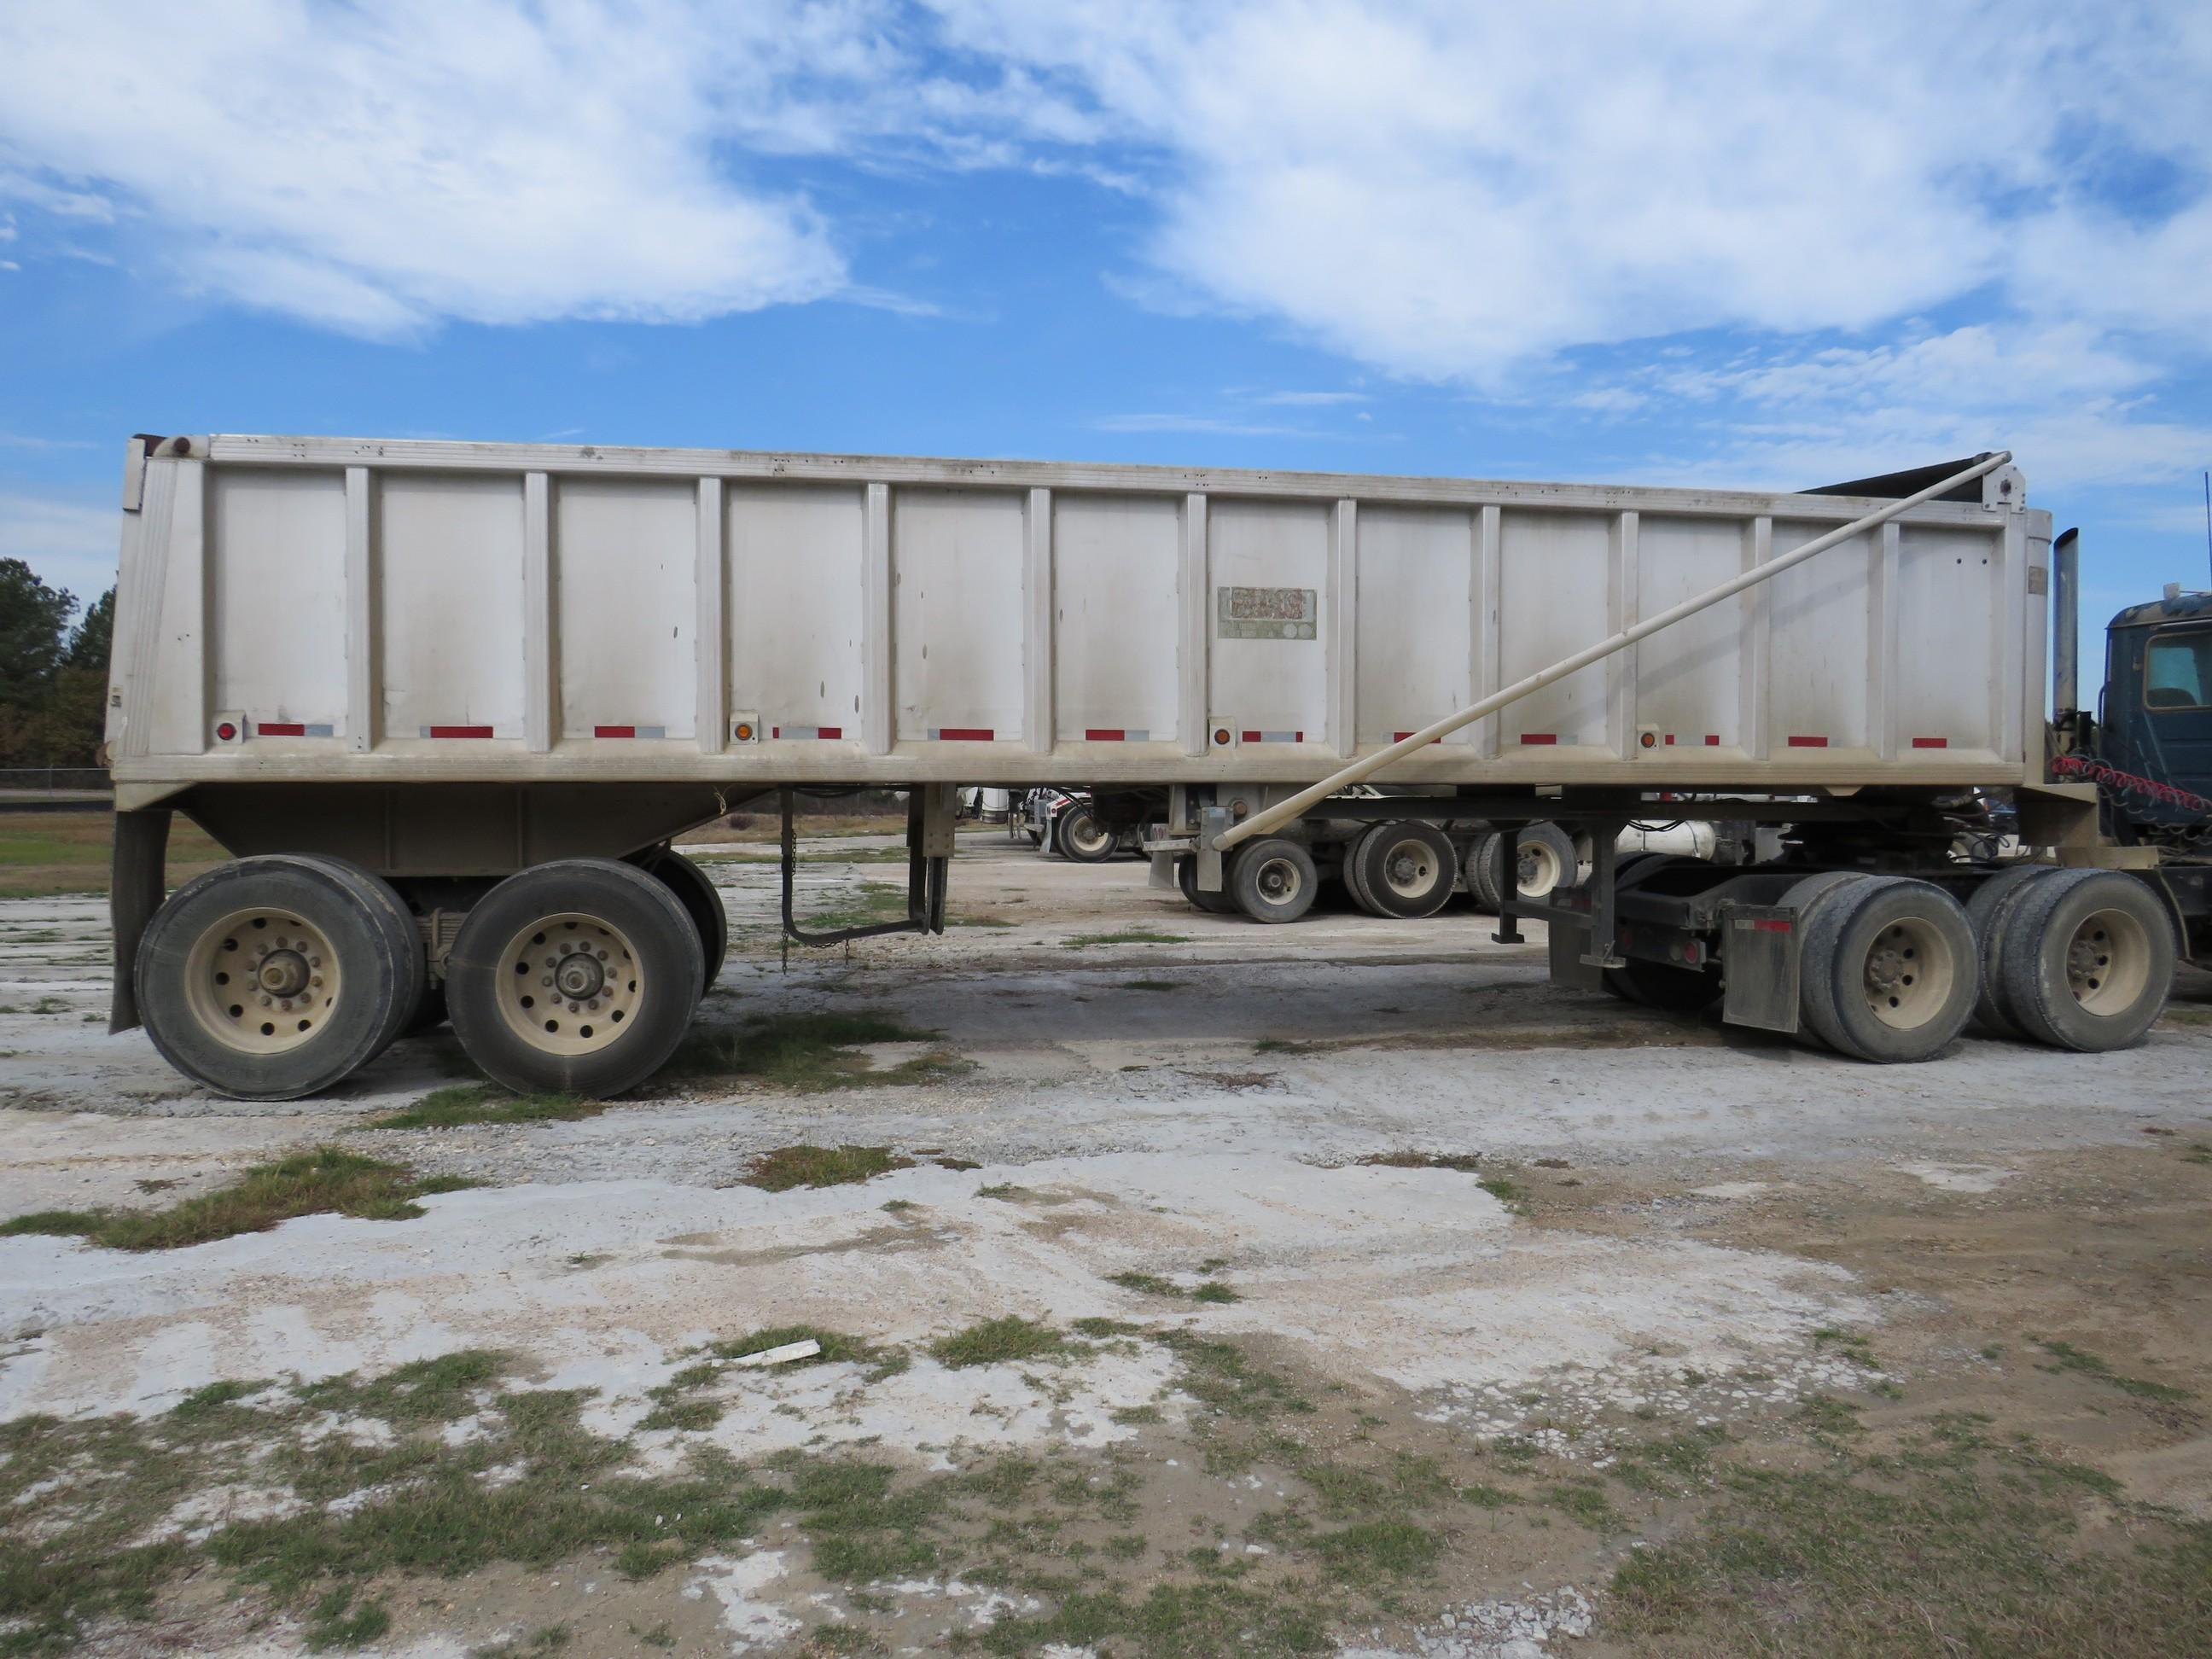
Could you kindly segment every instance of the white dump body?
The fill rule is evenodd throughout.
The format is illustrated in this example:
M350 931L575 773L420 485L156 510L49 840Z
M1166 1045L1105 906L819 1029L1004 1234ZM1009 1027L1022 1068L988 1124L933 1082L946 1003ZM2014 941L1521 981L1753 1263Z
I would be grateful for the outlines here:
M1306 781L1881 504L1849 496L1121 466L216 434L134 443L126 482L109 740L124 806L206 781L711 781L718 784ZM1982 480L1980 501L1927 504L1479 722L1389 770L1394 784L1628 783L1649 788L2008 785L2040 777L2049 525L2009 466Z

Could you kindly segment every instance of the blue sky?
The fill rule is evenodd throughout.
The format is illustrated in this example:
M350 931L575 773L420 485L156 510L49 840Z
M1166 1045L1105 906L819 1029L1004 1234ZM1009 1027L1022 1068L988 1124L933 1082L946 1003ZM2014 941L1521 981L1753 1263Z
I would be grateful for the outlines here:
M66 7L0 6L0 548L88 598L111 578L120 447L132 431L290 431L1085 459L1766 487L1804 486L2005 446L2016 451L2035 499L2085 532L2090 618L2208 573L2200 477L2212 450L2212 7L2037 4L1370 4L1353 0L935 1L384 0L380 5L207 0L187 31L147 28L143 8L85 0Z

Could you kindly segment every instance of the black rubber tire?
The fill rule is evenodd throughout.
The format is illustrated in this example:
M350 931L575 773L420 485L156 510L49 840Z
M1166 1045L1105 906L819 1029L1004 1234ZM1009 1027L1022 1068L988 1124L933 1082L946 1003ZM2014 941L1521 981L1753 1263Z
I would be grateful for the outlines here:
M222 865L185 884L155 913L141 940L132 972L142 1018L155 1048L181 1073L222 1094L243 1099L290 1100L329 1090L384 1050L419 1002L425 959L415 921L388 884L340 860L296 854L262 854ZM185 982L193 946L216 924L232 915L258 908L293 911L321 932L338 957L342 995L321 1029L295 1047L274 1054L254 1054L233 1046L202 1026L191 1005Z
M696 862L672 849L665 849L641 866L669 887L690 917L699 938L702 957L702 994L711 989L726 961L728 940L728 915L720 890Z
M1380 917L1386 914L1378 908L1364 884L1359 853L1370 836L1385 826L1376 824L1361 830L1343 846L1340 868L1342 881L1356 908L1363 914Z
M1933 1058L1953 1042L1973 1013L1979 981L1978 958L1972 927L1957 900L1933 884L1905 878L1868 876L1835 886L1818 906L1800 945L1800 1004L1802 1020L1828 1047L1846 1056L1876 1063L1916 1063ZM1906 958L1889 1006L1901 1009L1915 997L1926 1003L1922 1015L1907 1026L1893 1025L1875 1013L1866 988L1869 958L1907 928L1920 936L1894 946Z
M1196 883L1196 858L1189 857L1178 860L1176 863L1177 884L1185 899L1201 912L1216 915L1235 914L1237 908L1235 899L1228 891L1206 892L1198 888Z
M2027 887L2010 916L1999 967L2003 1010L2022 1035L2036 1041L2080 1052L2106 1052L2138 1044L2166 1006L2174 970L2176 944L2171 915L2149 886L2133 874L2116 870L2052 869ZM2122 991L2121 1000L2098 1009L2078 995L2069 975L2069 953L2080 933L2085 951L2101 951L2085 969L2091 999ZM2141 981L2133 994L2094 976L2098 969L2127 963Z
M1499 908L1499 895L1493 879L1498 846L1502 838L1498 832L1490 831L1480 836L1472 847L1469 860L1469 886L1480 907L1492 912Z
M398 1036L402 1040L429 1034L446 1024L448 1018L443 981L431 981L426 976L412 1013L403 1024Z
M1861 871L1837 871L1815 873L1796 882L1776 902L1778 906L1794 909L1800 965L1798 1041L1810 1047L1823 1048L1831 1046L1807 1021L1803 983L1809 940L1814 921L1831 896L1848 884L1873 878Z
M1061 815L1054 829L1054 842L1062 856L1078 863L1098 863L1110 860L1116 850L1118 837L1097 821L1088 806L1073 806Z
M1976 1020L1987 1030L2000 1036L2018 1036L2021 1033L2004 1006L2001 968L2011 917L2031 884L2051 871L2051 866L2017 865L1984 879L1970 896L1965 908L1976 937L1981 980L1975 1011Z
M1559 873L1553 886L1534 892L1519 893L1517 879L1515 889L1520 896L1532 902L1542 899L1559 887L1576 885L1579 877L1579 860L1574 841L1556 824L1545 822L1527 824L1519 834L1524 857L1533 849L1540 849L1554 860ZM1489 851L1487 882L1492 891L1492 903L1495 908L1505 889L1505 838L1502 832Z
M1310 854L1301 843L1279 837L1264 837L1236 850L1226 882L1238 910L1254 921L1284 924L1301 919L1311 908L1320 889L1317 872Z
M632 865L611 860L575 858L539 865L499 883L465 918L447 962L447 999L454 1030L470 1060L500 1085L520 1093L566 1093L601 1099L638 1085L665 1064L687 1032L704 973L698 931L675 893L660 880ZM646 999L620 1036L597 1049L577 1056L553 1054L529 1044L509 1025L499 1006L496 977L509 972L506 947L532 921L567 912L597 917L627 936L640 959Z
M1724 988L1717 972L1630 957L1622 968L1601 970L1606 989L1623 1000L1659 1011L1685 1012L1703 1011L1721 997Z
M1379 824L1359 839L1346 854L1347 884L1356 879L1355 898L1364 896L1363 908L1379 916L1415 920L1433 915L1450 901L1458 882L1457 854L1448 836L1435 824L1415 820L1403 820ZM1402 884L1410 879L1423 884L1410 892Z

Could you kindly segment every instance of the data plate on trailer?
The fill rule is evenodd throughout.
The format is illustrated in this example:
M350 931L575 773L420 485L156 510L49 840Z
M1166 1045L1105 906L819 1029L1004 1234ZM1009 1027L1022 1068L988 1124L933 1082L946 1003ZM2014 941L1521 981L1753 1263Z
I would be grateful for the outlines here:
M1317 590L1230 586L1218 588L1218 636L1224 639L1314 640L1317 637Z
M1725 978L1723 1018L1727 1023L1795 1034L1799 1025L1799 961L1796 912L1790 908L1729 905L1724 910L1723 967Z

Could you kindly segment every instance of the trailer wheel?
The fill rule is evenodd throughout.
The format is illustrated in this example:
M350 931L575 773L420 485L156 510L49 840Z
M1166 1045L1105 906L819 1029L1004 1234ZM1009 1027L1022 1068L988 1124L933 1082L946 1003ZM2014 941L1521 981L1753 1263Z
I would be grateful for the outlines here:
M1282 838L1264 838L1247 845L1237 854L1229 873L1228 886L1237 908L1252 920L1272 924L1299 920L1310 909L1318 891L1318 876L1311 856L1302 844Z
M447 994L454 1030L469 1058L497 1082L519 1092L568 1092L596 1098L619 1093L641 1082L664 1064L684 1034L700 993L704 965L696 927L673 891L659 880L631 865L608 860L576 858L536 866L499 884L464 920L448 961Z
M136 991L145 1024L156 1048L178 1071L223 1094L246 1099L289 1100L328 1090L381 1052L417 1007L424 956L415 923L397 895L382 880L339 860L271 854L242 859L206 872L179 890L156 913L142 939L134 968Z
M1605 988L1622 1000L1663 1012L1691 1012L1705 1010L1720 997L1724 988L1717 974L1704 969L1631 958L1620 968L1602 970Z
M2050 870L2026 889L2011 915L2000 967L2003 1010L2023 1034L2037 1041L2082 1052L2106 1052L2138 1043L2166 1006L2174 969L2176 946L2172 922L2153 890L2139 878L2118 870Z
M1346 866L1348 884L1356 878L1355 898L1364 890L1367 908L1382 916L1411 919L1432 915L1449 902L1458 883L1457 855L1448 836L1433 824L1409 820L1381 824L1359 838L1349 851Z
M1088 807L1073 806L1062 815L1055 830L1056 844L1062 855L1075 862L1094 863L1109 860L1116 848L1117 838L1114 832L1099 822Z
M670 888L691 920L699 938L703 960L702 994L712 988L727 957L728 915L719 890L698 863L684 855L664 848L654 857L641 861L641 866Z
M1363 914L1376 916L1385 915L1365 887L1359 856L1360 849L1368 838L1388 826L1375 824L1359 830L1341 848L1340 874L1343 884L1357 908Z
M1931 1058L1954 1040L1973 1011L1980 978L1973 932L1962 908L1945 891L1929 883L1902 878L1867 876L1839 884L1825 895L1800 943L1801 1013L1808 1027L1831 1048L1850 1057L1882 1063L1914 1063Z
M1528 824L1521 832L1516 869L1516 891L1520 898L1533 901L1544 899L1559 887L1573 884L1579 873L1580 861L1573 840L1557 825L1547 822ZM1499 834L1488 854L1488 880L1494 906L1504 892L1504 835Z
M1984 880L1969 897L1965 908L1975 934L1981 977L1974 1018L1986 1030L2000 1036L2019 1036L2019 1030L2005 1009L2002 969L2011 920L2028 887L2042 876L2051 872L2051 866L2016 865Z
M1495 912L1499 907L1499 896L1494 879L1498 846L1502 838L1498 832L1485 832L1477 838L1470 849L1468 882L1471 890L1480 908Z
M1176 861L1177 884L1186 900L1204 913L1223 915L1234 913L1237 908L1234 896L1227 891L1206 892L1197 886L1196 858L1183 858Z

